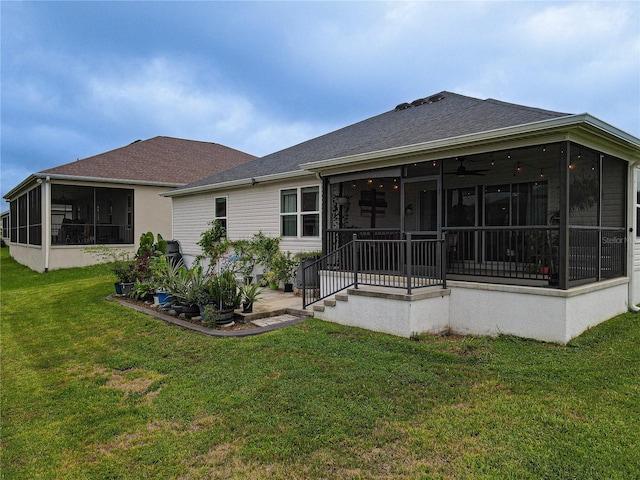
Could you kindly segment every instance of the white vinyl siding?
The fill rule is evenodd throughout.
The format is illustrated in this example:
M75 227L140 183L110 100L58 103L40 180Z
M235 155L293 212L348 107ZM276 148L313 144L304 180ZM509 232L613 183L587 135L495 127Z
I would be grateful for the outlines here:
M197 243L200 239L200 234L208 228L208 224L214 217L214 209L213 196L209 195L196 195L192 196L178 197L173 198L173 237L180 242L181 250L187 261L192 261L195 257L201 253L201 247Z
M214 218L214 199L223 196L227 197L227 235L230 240L249 239L260 231L268 237L280 237L280 190L315 186L320 187L320 182L313 177L304 177L299 179L284 182L262 183L222 192L197 194L181 197L173 197L173 228L174 238L180 242L183 254L192 258L201 253L201 249L197 244L201 233L208 228L207 224ZM321 250L321 237L285 237L280 240L281 249L294 253Z

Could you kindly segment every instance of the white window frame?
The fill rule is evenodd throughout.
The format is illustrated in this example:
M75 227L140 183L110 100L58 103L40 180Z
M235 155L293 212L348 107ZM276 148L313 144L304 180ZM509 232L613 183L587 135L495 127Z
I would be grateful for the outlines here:
M213 202L213 212L214 220L221 221L228 233L228 216L229 212L228 211L229 205L228 196L215 196ZM218 200L223 199L225 203L225 216L218 215Z
M640 226L640 169L636 168L635 175L635 183L636 181L635 190L635 204L636 220L635 224L636 232L635 239L636 243L640 243L640 228L637 227Z
M305 239L310 238L315 239L320 238L321 232L321 221L322 217L320 212L321 206L321 193L320 186L316 185L306 185L306 186L283 188L279 190L279 209L280 215L279 230L281 238L295 239ZM302 211L302 195L303 191L308 189L315 189L317 192L317 210ZM318 235L304 235L304 225L303 221L304 217L310 215L317 215L318 221ZM295 212L283 212L283 193L295 191L296 197L296 208ZM283 222L283 218L289 216L295 216L296 220L296 235L284 235Z

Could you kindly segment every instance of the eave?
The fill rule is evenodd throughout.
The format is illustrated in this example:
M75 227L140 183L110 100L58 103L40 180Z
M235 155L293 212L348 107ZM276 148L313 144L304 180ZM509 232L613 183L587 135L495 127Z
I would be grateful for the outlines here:
M539 141L581 140L595 145L607 147L607 153L620 156L631 161L640 158L640 139L633 136L585 113L505 128L388 149L300 164L302 169L324 175L340 172L359 170L383 165L390 166L406 163L408 159L417 160L427 160L485 152L493 148L510 148L529 145Z
M45 180L67 181L97 183L106 183L126 185L153 186L172 188L176 188L185 185L184 183L166 182L159 182L139 180L120 179L96 177L68 175L40 173L36 173L30 175L24 180L6 194L3 198L8 200L18 194L28 186L40 179Z
M184 188L163 193L160 195L167 197L177 197L211 192L238 187L243 186L251 186L262 183L272 182L296 178L313 175L313 172L302 170L296 170L294 171L260 176L210 184L197 186L188 188Z

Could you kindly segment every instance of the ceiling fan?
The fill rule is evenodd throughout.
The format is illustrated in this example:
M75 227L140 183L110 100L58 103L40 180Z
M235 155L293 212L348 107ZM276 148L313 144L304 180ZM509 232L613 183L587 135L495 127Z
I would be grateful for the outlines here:
M456 170L452 172L444 172L450 175L455 175L459 177L464 177L468 175L474 175L481 176L490 169L478 169L472 170L465 167L463 163L466 159L464 157L460 157L459 160L460 164Z

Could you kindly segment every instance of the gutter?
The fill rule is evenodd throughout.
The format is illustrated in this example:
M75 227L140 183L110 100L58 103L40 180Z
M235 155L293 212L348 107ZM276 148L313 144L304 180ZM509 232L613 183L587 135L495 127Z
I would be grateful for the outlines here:
M640 313L640 308L636 306L633 300L634 289L635 281L634 283L633 259L633 255L628 255L627 272L629 273L628 294L628 306L629 310L636 313ZM631 175L631 180L628 185L632 191L636 180L636 169L640 164L640 159L630 164L629 170ZM633 233L633 228L629 228L628 237L628 242L629 248L633 251L635 239L634 237L638 235L638 232ZM633 211L637 209L633 203L628 215L630 225L633 223Z
M255 177L246 178L211 184L203 185L187 188L182 188L159 194L165 197L177 197L200 193L204 193L214 191L241 186L252 186L257 184L289 179L313 175L312 172L303 170L292 171Z
M81 182L104 183L149 186L157 186L171 188L176 188L186 185L182 183L149 181L107 178L70 175L50 174L36 173L30 175L24 180L6 194L3 198L9 199L35 180L68 180Z
M44 223L44 272L48 274L51 244L51 209L50 180L50 176L46 176L44 184L44 198L45 200L44 217L41 222Z

